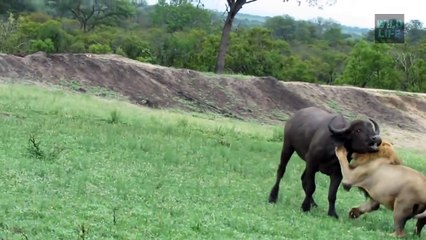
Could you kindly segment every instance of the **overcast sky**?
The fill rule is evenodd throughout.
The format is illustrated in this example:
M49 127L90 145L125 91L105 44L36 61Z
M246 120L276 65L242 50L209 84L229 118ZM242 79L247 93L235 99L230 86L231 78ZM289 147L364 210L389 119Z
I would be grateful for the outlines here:
M425 6L424 1L420 0L337 0L333 6L324 7L323 11L314 7L308 7L305 0L301 0L301 6L298 6L298 1L294 0L284 3L283 0L256 0L258 1L245 5L240 12L256 15L267 16L276 16L288 14L296 19L304 19L306 20L318 17L331 18L344 25L370 28L374 28L374 14L404 14L405 22L415 19L420 20L425 26L426 22ZM221 11L225 11L225 6L226 0L202 0L206 9L213 9ZM148 4L155 4L158 0L148 0ZM326 2L326 0L318 0L321 2Z

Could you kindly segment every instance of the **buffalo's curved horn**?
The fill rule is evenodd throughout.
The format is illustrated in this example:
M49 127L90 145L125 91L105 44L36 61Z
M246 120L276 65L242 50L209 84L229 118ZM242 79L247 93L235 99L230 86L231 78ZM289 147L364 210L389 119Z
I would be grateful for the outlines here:
M340 114L341 115L334 116L330 121L328 125L329 131L335 134L341 134L347 131L350 127L350 123ZM344 126L340 128L336 128L335 124L336 125L340 125L343 124ZM339 122L336 122L336 118L340 117Z
M371 118L368 119L372 122L373 126L373 128L375 132L376 135L380 135L380 129L378 124Z

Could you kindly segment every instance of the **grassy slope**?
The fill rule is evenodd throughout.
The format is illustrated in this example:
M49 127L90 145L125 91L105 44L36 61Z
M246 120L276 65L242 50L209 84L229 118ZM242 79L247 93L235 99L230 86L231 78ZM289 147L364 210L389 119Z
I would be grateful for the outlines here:
M363 196L357 191L345 192L340 189L338 194L337 209L341 219L335 220L326 216L328 180L323 174L317 174L317 190L315 196L320 206L310 213L304 214L300 210L303 194L299 178L304 165L297 157L291 161L282 184L279 201L275 206L267 203L267 197L275 178L275 173L281 148L280 128L215 118L211 116L197 116L138 108L127 103L100 99L32 86L14 85L0 85L0 125L2 134L0 151L0 239L71 239L84 235L85 239L305 239L383 239L387 233L392 231L392 213L387 210L381 210L357 220L349 220L346 215L349 208L363 201ZM400 150L401 155L410 166L423 170L421 155ZM40 142L40 151L46 155L38 157L28 151L30 133ZM406 228L410 234L414 226L414 221L410 221ZM62 146L64 151L57 154L49 154Z

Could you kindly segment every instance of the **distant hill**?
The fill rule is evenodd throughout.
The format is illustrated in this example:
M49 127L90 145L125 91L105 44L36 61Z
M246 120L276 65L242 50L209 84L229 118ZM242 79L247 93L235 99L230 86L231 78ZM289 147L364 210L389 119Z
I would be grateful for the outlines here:
M242 13L238 13L235 19L235 26L259 26L263 24L268 18L271 18L268 16L261 16L249 14ZM366 28L342 25L343 24L338 24L341 28L342 29L342 33L347 34L348 34L354 37L358 37L362 36L367 33L370 29ZM214 11L217 14L224 17L224 12ZM331 20L337 23L337 21L330 19Z

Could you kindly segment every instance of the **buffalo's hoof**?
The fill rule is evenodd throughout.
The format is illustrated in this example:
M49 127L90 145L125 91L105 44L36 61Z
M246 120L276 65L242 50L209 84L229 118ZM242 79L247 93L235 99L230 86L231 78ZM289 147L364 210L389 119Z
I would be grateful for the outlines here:
M362 213L359 208L352 208L349 212L349 218L355 219L361 216L362 214Z
M304 201L302 204L301 209L302 207L303 212L307 212L311 210L311 203L310 201L306 202Z
M268 198L269 203L276 203L277 201L279 189L279 187L275 186L274 186L271 191L269 195L269 200Z
M328 216L333 217L337 219L339 219L339 217L336 212L330 212L329 211Z
M278 196L277 195L279 194L272 192L269 197L268 202L271 203L276 203L277 201Z

